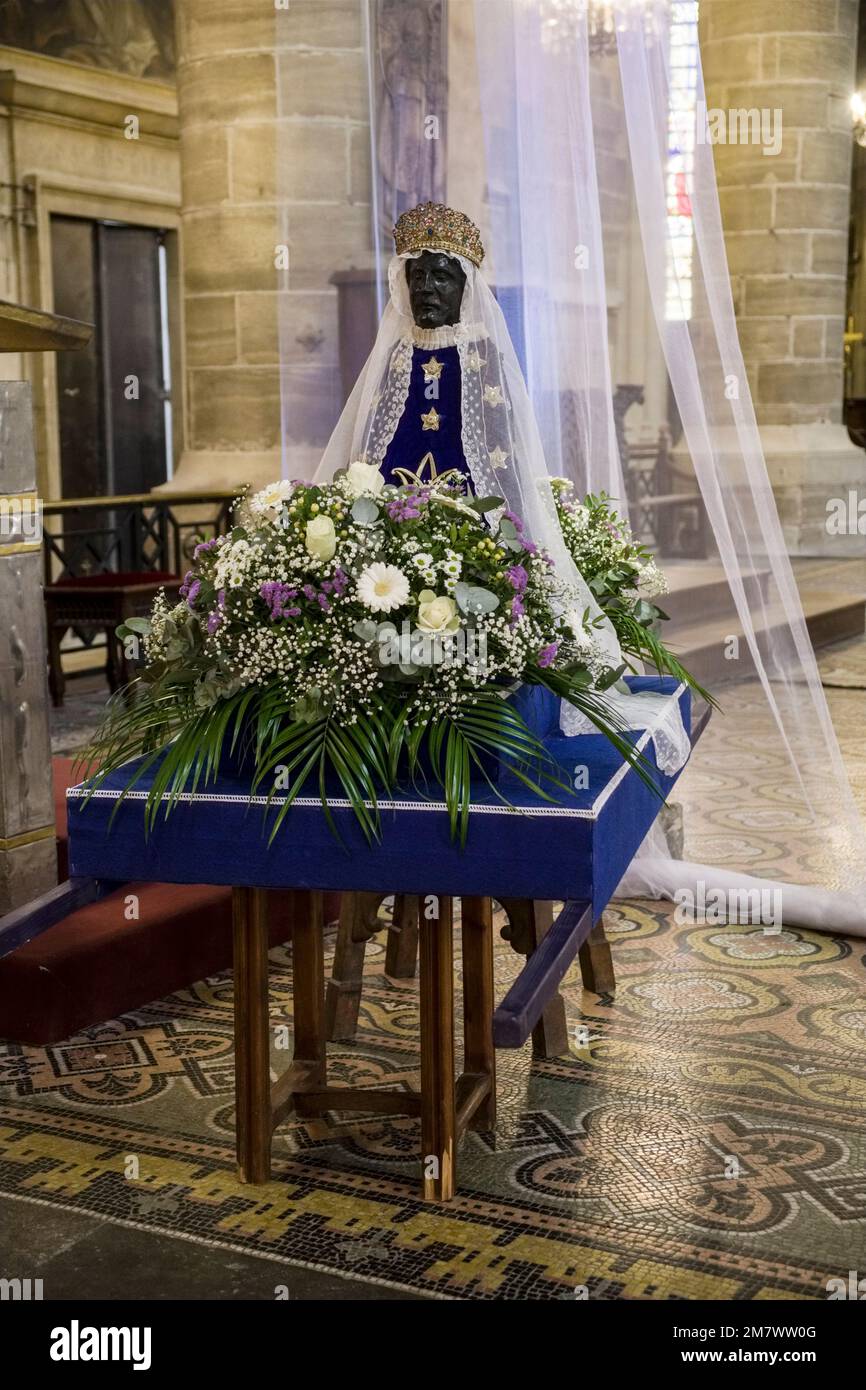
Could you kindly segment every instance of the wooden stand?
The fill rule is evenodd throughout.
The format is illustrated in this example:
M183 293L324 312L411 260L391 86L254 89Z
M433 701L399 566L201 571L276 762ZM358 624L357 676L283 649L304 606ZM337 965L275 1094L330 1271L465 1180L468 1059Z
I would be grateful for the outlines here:
M367 941L384 927L376 912L386 894L343 893L332 974L327 984L326 1024L328 1040L352 1041L356 1035L362 989L364 959ZM553 925L552 902L506 898L501 904L507 918L501 934L515 952L531 960ZM419 898L396 896L386 953L385 972L395 978L413 978L417 951ZM594 924L579 949L579 960L584 988L597 993L612 993L615 989L614 967L601 920ZM532 1048L535 1058L548 1059L569 1054L569 1043L564 1002L558 991L552 994L532 1031ZM490 899L463 899L464 927L464 983L474 977L479 965L473 953L477 932L465 930L465 913L476 911L476 905L486 903L490 911Z
M329 1041L352 1040L356 1034L362 989L363 968L367 941L384 927L376 914L387 893L343 893L332 973L327 985L326 1000L326 1034ZM386 950L385 971L392 978L414 978L418 954L419 932L419 898L396 894Z
M294 1049L292 1065L274 1086L270 1084L266 890L236 887L233 891L235 996L236 1138L238 1172L241 1182L258 1183L269 1181L271 1139L274 1129L293 1112L306 1116L334 1110L419 1115L421 1120L423 1195L429 1201L446 1201L455 1194L457 1146L466 1128L489 1129L495 1120L495 1056L493 1046L493 938L491 905L488 899L463 900L464 1012L466 1071L455 1081L453 997L453 899L426 897L420 923L421 1092L327 1086L322 894L293 891ZM357 915L369 910L369 902L352 908Z

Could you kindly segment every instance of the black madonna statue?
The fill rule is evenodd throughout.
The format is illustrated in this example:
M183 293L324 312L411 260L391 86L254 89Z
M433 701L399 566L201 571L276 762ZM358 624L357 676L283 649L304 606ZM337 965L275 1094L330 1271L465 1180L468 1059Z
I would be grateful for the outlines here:
M511 348L504 322L493 295L478 272L485 254L478 229L464 213L428 201L402 214L394 229L396 253L389 265L390 299L372 352L327 449L319 476L326 477L352 460L374 464L389 484L430 481L456 469L468 491L491 494L501 490L501 477L511 457L511 413L500 339Z
M523 525L527 537L548 551L559 573L583 607L600 617L598 606L567 552L560 530L539 434L520 367L499 305L481 273L484 251L479 230L464 213L427 201L401 215L394 229L396 253L388 266L390 296L373 349L330 440L314 481L326 481L351 465L358 487L378 490L385 484L416 486L457 486L480 497L499 497ZM604 619L600 628L610 639L612 661L620 653L613 630Z
M414 321L412 363L405 407L381 465L387 481L398 482L407 471L400 466L410 459L427 460L425 467L432 476L454 468L469 478L461 441L461 371L454 326L458 324L467 275L458 259L442 251L423 249L419 255L405 260L405 273L412 316ZM401 232L398 222L397 233L399 248Z

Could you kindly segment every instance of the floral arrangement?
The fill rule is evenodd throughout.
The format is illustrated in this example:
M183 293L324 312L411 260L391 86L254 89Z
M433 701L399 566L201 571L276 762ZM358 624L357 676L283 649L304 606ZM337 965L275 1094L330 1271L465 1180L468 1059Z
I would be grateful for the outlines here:
M653 664L659 672L665 672L684 682L711 704L715 704L713 698L691 675L674 654L662 642L658 634L661 623L668 620L668 615L650 599L667 592L667 581L648 548L635 541L628 523L613 507L611 498L605 493L587 495L582 502L574 496L574 485L566 479L558 478L552 481L556 507L565 543L576 565L614 627L623 653Z
M126 790L159 758L160 762L147 802L147 824L151 826L161 803L168 812L181 792L209 782L226 751L251 761L253 792L265 784L279 800L272 837L301 788L313 779L331 824L329 786L348 799L368 838L379 834L378 801L405 777L431 776L443 788L453 835L466 839L472 775L494 786L500 759L524 783L542 794L559 771L508 696L523 684L540 685L575 704L642 774L648 776L603 692L625 669L610 670L589 616L574 607L547 557L524 533L523 524L497 497L466 497L458 474L442 475L429 485L387 486L377 467L356 461L327 485L282 481L238 503L231 533L199 543L175 605L161 592L148 619L130 619L118 634L143 641L145 664L131 690L111 700L103 726L89 755L100 768L90 787L131 758L144 754Z

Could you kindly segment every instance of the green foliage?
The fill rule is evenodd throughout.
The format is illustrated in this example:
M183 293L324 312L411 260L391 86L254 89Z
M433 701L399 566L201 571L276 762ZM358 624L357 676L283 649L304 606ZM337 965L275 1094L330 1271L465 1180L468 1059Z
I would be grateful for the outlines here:
M374 709L359 712L353 722L335 718L308 696L290 703L276 682L266 687L252 687L218 699L210 708L199 710L188 688L165 689L138 681L112 698L104 725L92 747L80 758L79 776L95 765L101 769L89 778L85 801L102 785L108 772L138 757L113 812L155 764L160 763L146 801L145 830L150 834L161 811L167 818L183 794L203 791L215 780L224 757L230 755L249 768L252 798L268 786L267 813L272 815L268 843L272 843L304 785L315 787L331 830L339 837L330 802L335 788L348 802L368 842L381 838L380 802L396 795L405 776L416 786L429 776L440 789L447 808L451 837L465 847L469 827L472 779L486 783L503 805L509 805L497 782L497 765L507 764L509 774L536 796L551 802L572 794L560 768L499 689L480 690L476 702L421 720L413 720L405 691L382 695ZM657 791L652 770L629 740L625 727L581 671L573 676L538 668L530 678L583 710L647 784Z
M671 650L663 644L655 631L633 613L625 609L610 613L623 652L644 661L648 661L661 673L669 674L688 686L699 696L714 708L719 708L714 696L701 685L682 664Z

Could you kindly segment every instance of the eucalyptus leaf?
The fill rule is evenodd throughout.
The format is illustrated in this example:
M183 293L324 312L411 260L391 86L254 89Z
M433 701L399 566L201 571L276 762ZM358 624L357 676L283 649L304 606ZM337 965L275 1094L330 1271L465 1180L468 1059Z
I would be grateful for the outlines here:
M194 698L196 706L201 710L208 709L214 705L220 697L220 692L215 683L208 680L205 680L196 686L194 692Z
M454 591L454 595L458 608L464 613L489 613L495 611L500 601L497 595L485 588L458 582Z
M655 606L643 599L640 599L635 608L635 616L638 622L642 624L646 624L654 621L658 615L658 611Z
M350 514L357 524L367 527L373 525L379 519L380 509L376 502L370 497L362 496L356 499L352 506Z
M301 723L312 724L321 718L324 712L321 696L321 691L314 686L307 694L298 698L291 707L292 718Z

